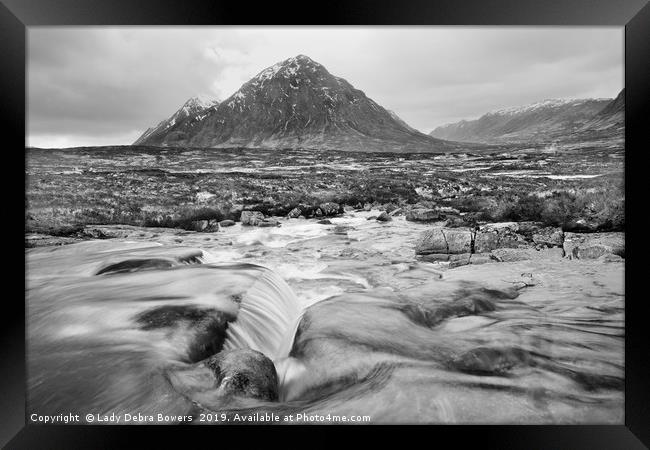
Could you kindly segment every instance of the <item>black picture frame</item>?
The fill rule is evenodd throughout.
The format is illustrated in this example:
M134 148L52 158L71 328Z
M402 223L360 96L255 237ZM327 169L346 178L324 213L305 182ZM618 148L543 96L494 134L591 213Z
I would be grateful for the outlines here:
M647 0L449 0L440 1L340 0L320 3L313 9L306 2L286 1L255 4L220 0L2 0L0 7L0 81L2 96L0 110L4 141L5 173L2 178L5 196L5 248L10 250L5 260L12 269L20 273L19 255L24 255L19 218L24 212L24 199L16 192L20 166L24 169L25 161L18 149L25 146L26 96L26 27L44 25L292 25L579 25L625 25L626 143L625 171L626 195L626 235L635 245L626 245L626 267L625 426L455 426L417 427L427 443L451 442L453 446L468 444L499 448L630 449L645 448L650 445L650 366L648 362L647 299L642 295L643 279L634 275L635 269L644 269L641 228L645 187L640 173L646 167L642 159L648 151L646 138L650 125L650 7ZM9 448L98 448L134 447L134 438L144 438L147 448L180 437L189 446L197 436L214 445L222 445L226 433L243 443L252 436L241 429L204 427L45 426L25 425L25 328L24 305L20 300L20 291L25 292L18 273L5 279L17 287L18 293L10 295L6 289L3 303L0 390L0 444ZM333 435L310 426L253 428L262 440L273 440L278 432L287 432L292 438L287 445L333 442ZM372 426L371 433L377 437L402 435L405 430Z

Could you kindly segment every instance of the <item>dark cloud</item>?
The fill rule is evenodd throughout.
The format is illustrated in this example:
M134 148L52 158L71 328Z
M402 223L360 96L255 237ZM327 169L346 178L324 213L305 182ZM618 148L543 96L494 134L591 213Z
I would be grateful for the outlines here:
M514 27L321 27L193 27L189 28L133 27L30 27L28 31L28 144L41 146L92 145L130 143L148 127L169 116L189 97L201 94L224 99L263 68L288 57L303 53L324 64L333 74L345 78L385 107L394 111L414 127L426 132L441 124L465 118L474 118L490 110L559 97L614 97L623 86L623 28L547 27L530 28Z

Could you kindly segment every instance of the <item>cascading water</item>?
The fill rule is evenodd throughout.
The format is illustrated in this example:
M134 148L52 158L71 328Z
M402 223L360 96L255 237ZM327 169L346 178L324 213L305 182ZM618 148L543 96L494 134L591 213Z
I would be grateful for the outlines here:
M251 264L228 264L204 263L213 260L209 253L198 249L130 246L116 246L116 250L107 253L103 242L95 242L61 248L57 251L31 252L28 256L29 285L27 294L29 397L30 407L41 412L59 413L67 410L84 408L108 413L127 408L143 410L174 409L186 403L179 398L163 405L158 398L161 389L166 393L163 398L175 397L164 380L167 368L193 364L222 350L249 348L262 352L272 359L286 357L301 309L291 289L278 275L263 267Z
M258 278L246 291L242 297L236 321L230 323L224 345L225 350L248 348L259 351L274 360L287 356L293 339L291 332L295 328L300 311L296 297L290 287L277 275L269 270L263 270Z

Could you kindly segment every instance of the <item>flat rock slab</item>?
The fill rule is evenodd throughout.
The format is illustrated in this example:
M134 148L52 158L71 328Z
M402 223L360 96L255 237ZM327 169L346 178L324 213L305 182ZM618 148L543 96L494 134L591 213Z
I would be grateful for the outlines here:
M490 253L493 258L500 262L512 262L530 260L558 259L562 259L564 255L563 248L553 248L537 250L533 248L516 249L512 248L502 248L500 249L496 249Z
M473 231L468 228L450 228L436 227L424 232L416 244L416 254L420 255L437 254L456 254L471 253L472 249Z
M441 217L440 211L436 209L432 209L416 208L417 209L412 209L406 212L406 221L425 222L429 222L439 220Z
M617 255L623 257L625 256L625 232L589 233L570 233L566 232L564 236L564 250L567 257L579 259L597 259L607 254Z

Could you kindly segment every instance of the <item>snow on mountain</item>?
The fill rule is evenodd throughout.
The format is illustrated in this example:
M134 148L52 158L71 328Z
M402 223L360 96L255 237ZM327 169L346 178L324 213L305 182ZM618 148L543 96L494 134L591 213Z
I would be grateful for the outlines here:
M193 127L185 129L183 134L162 132L145 135L137 143L160 146L297 148L327 148L337 150L376 151L446 151L456 149L456 145L433 138L413 129L344 80L329 73L325 67L304 55L299 55L273 65L261 71L233 94L215 107L204 110L205 117Z

